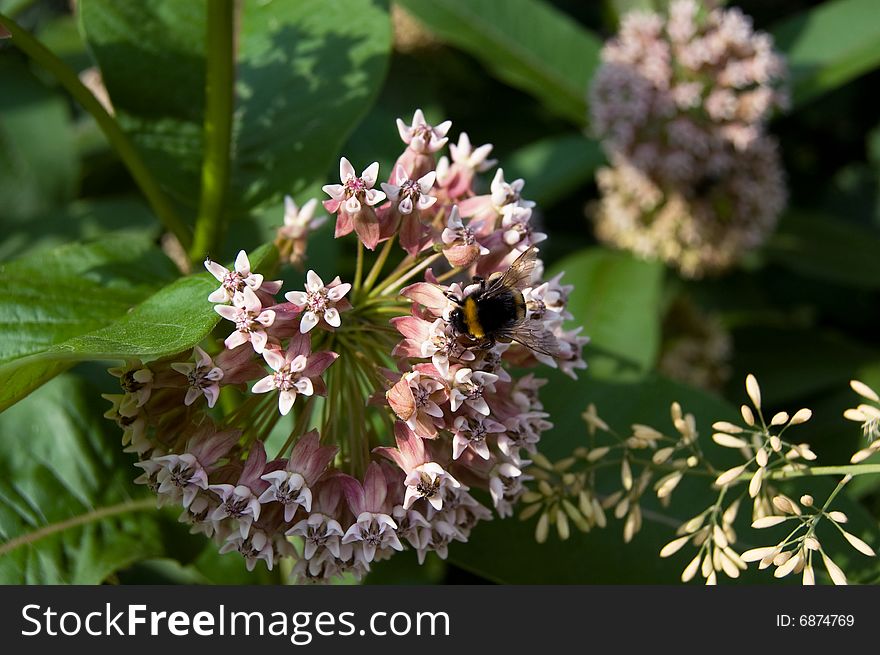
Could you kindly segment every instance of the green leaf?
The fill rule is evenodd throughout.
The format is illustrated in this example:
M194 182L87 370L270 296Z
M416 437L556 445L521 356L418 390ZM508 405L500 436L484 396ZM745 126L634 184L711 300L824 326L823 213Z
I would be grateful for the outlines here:
M0 244L0 261L9 260L54 248L73 241L87 241L109 237L109 232L114 234L113 238L140 235L145 239L152 239L158 236L159 226L153 214L141 200L127 197L75 201L64 207L57 208L29 219L8 220Z
M400 4L444 40L476 57L503 81L536 97L549 108L579 126L587 122L587 95L588 85L598 64L601 42L598 37L555 8L539 0L399 0Z
M877 232L858 225L842 217L816 214L802 211L790 211L782 220L776 233L766 247L766 252L769 259L800 274L849 286L868 289L880 289L880 261L876 255L880 250L880 236Z
M138 560L163 554L154 498L130 483L136 472L129 457L122 453L116 436L110 436L107 426L113 427L87 399L98 393L71 376L60 376L0 416L0 555L0 584L99 584L118 570Z
M130 235L113 237L87 244L71 244L0 265L0 324L3 328L0 338L0 410L4 409L69 365L45 355L53 348L74 336L100 328L125 313L164 281L174 276L174 269L168 259L144 236Z
M591 339L584 352L593 376L617 375L628 369L632 372L644 372L650 369L656 358L660 341L663 268L660 263L641 261L626 253L593 248L565 258L552 267L551 276L564 271L563 283L574 284L575 288L570 294L568 307L574 316L574 324L584 326L583 332Z
M233 143L232 179L228 210L238 215L262 203L279 200L283 193L296 193L326 174L345 138L368 109L382 83L390 49L390 25L385 5L367 0L305 0L301 2L248 2L241 5ZM132 136L152 172L179 203L193 211L199 196L205 76L205 3L192 0L82 0L81 11L82 30L99 65L122 127Z
M0 57L0 77L3 87L0 97L0 202L4 219L28 218L51 209L73 197L77 185L78 165L67 105L62 97L55 94L38 81L28 70L24 63L11 56Z
M791 73L792 99L795 106L803 104L875 68L880 62L880 22L877 18L877 5L875 0L835 0L824 3L784 20L771 30L777 47L786 55Z
M64 367L77 361L137 358L147 360L171 355L189 349L207 336L220 319L206 297L218 286L216 281L208 272L178 279L154 294L129 312L117 314L118 318L112 322L102 321L105 326L85 332L77 318L82 312L82 307L71 308L70 320L78 326L76 334L63 340L44 338L39 325L30 327L27 335L32 352L29 356L11 360L0 366L0 410L15 402ZM251 266L256 270L278 253L269 243L250 255ZM11 306L9 312L17 311L17 306Z
M527 181L525 192L526 196L545 208L552 205L591 180L596 170L604 161L604 156L598 143L579 134L567 134L541 140L520 149L504 162L505 175L510 179L521 177Z

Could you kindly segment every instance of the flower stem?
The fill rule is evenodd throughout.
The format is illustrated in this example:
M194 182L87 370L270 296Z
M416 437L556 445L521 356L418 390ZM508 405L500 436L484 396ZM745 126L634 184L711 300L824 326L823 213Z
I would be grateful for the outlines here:
M174 235L184 248L188 248L191 242L190 229L180 218L162 189L145 164L136 148L114 117L110 115L93 94L79 80L77 73L13 20L0 12L0 23L12 36L12 42L28 56L54 76L67 91L94 119L129 171L163 226Z
M416 275L423 270L440 257L443 253L435 253L424 260L399 277L385 284L380 288L375 291L371 295L385 296L398 290L402 284Z
M151 510L156 510L156 501L154 497L132 500L115 505L95 509L86 513L58 522L50 524L32 532L13 538L0 546L0 557L22 546L28 545L57 533L104 519L113 516L130 513Z
M224 204L230 176L230 157L234 95L235 57L234 46L235 0L215 0L207 3L205 117L204 122L204 156L201 179L202 183L199 211L196 222L194 239L189 254L194 263L220 248L225 231L225 217Z
M364 247L362 242L358 239L357 244L357 253L356 268L353 289L353 294L357 295L361 289L363 273L364 259Z
M880 474L880 464L859 464L857 465L829 466L806 467L808 468L793 470L781 470L767 471L764 479L783 480L804 477L818 476L841 475L855 476L871 474ZM754 473L744 473L736 479L742 481L749 481ZM839 490L839 489L834 492L832 498Z
M373 286L389 256L396 238L396 233L386 241L379 255L370 270L363 286L364 291L368 292Z

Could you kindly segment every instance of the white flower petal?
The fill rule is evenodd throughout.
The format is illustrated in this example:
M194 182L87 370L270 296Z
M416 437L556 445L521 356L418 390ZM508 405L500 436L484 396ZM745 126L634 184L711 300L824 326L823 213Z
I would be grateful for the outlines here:
M300 324L300 333L304 334L308 332L318 324L319 320L315 313L311 311L308 311L303 314Z
M332 307L324 311L323 317L326 323L333 327L337 328L341 325L341 320L340 315L337 309Z

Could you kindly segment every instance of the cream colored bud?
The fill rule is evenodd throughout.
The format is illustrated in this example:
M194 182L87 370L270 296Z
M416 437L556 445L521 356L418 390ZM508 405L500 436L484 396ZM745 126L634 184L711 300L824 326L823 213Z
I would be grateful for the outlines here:
M610 447L600 447L589 451L587 455L587 460L591 462L597 461L606 455L610 451Z
M712 435L712 440L720 446L730 448L743 448L748 447L748 443L743 439L721 432L717 432Z
M855 392L864 397L875 402L880 402L880 396L870 387L864 383L857 380L850 380L850 386Z
M786 424L789 420L789 416L785 411L776 413L772 418L770 422L771 426L777 426Z
M754 375L749 374L746 379L746 390L755 408L759 410L761 409L761 393L759 385Z
M675 539L663 546L663 547L660 551L660 557L663 558L669 557L679 551L690 539L690 535L686 535Z
M791 419L791 424L796 425L801 424L806 422L810 419L812 415L812 411L807 408L799 409Z
M713 423L712 428L717 431L721 432L725 432L731 434L738 434L743 432L744 430L740 427L732 423L724 421L721 421Z
M537 523L535 531L535 538L538 543L545 543L547 538L549 529L549 514L545 511L540 517Z
M741 411L742 417L745 423L751 427L755 426L755 421L754 416L750 408L746 405L741 405Z
M789 517L772 515L759 518L752 523L752 527L756 529L763 529L777 525L785 521Z

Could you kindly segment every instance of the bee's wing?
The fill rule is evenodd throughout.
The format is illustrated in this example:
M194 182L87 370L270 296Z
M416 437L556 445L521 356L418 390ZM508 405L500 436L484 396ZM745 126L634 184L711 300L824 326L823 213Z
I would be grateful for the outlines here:
M536 352L553 357L559 357L561 353L560 347L558 342L554 335L544 327L529 325L530 321L524 321L517 324L501 333L498 337L515 341Z
M502 275L491 280L482 297L490 297L496 295L506 289L521 290L531 284L534 271L536 267L538 249L534 245L520 255Z

